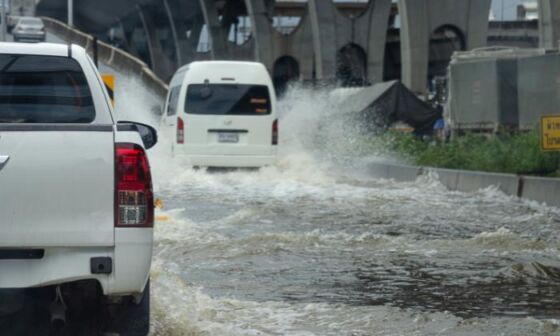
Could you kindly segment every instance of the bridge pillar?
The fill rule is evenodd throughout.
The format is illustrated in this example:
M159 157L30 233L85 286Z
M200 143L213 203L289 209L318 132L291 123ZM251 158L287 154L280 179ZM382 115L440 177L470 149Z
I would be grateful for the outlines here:
M312 28L315 69L317 79L324 80L334 80L336 76L336 56L338 48L336 28L342 29L346 28L342 25L338 25L337 19L341 18L337 14L336 9L330 0L308 0L308 7Z
M194 60L196 51L200 37L200 33L202 29L202 20L198 20L201 22L195 22L189 27L185 19L188 10L183 6L183 2L178 0L163 0L163 4L165 8L165 12L169 20L169 25L173 38L173 42L178 66L188 63ZM186 33L191 27L191 33L189 38Z
M366 12L354 18L349 18L340 13L331 0L309 0L309 14L312 26L316 73L318 79L327 80L337 79L337 70L340 70L341 63L340 54L345 50L358 50L357 56L354 61L361 62L363 57L363 64L357 65L348 65L352 67L359 66L363 68L356 71L362 72L362 82L378 82L383 80L383 65L386 37L391 4L391 0L370 0Z
M254 42L253 46L254 50L254 60L263 63L268 69L272 69L275 60L274 49L275 51L274 30L272 23L272 18L270 8L270 4L262 0L245 0L248 15L251 21L253 32L253 38Z
M366 48L367 56L367 80L374 83L383 81L384 62L388 24L391 8L391 0L378 0L374 1L370 0L369 6L366 12L356 19L356 27L354 30L354 39Z
M218 15L218 11L214 0L199 0L205 23L207 27L209 39L211 46L210 50L211 58L215 60L219 59L223 60L228 58L227 33L222 26Z
M487 46L488 22L491 0L399 0L399 10L401 18L401 43L402 65L402 80L412 91L425 94L427 86L429 57L430 51L430 38L433 32L442 27L451 27L457 30L463 38L464 45L467 50Z
M560 2L556 0L538 0L539 16L539 29L540 47L550 49L559 47L560 33Z
M164 52L158 35L158 30L153 18L153 15L147 7L142 7L138 6L137 9L147 40L151 63L151 67L155 74L164 80L172 76L176 67Z

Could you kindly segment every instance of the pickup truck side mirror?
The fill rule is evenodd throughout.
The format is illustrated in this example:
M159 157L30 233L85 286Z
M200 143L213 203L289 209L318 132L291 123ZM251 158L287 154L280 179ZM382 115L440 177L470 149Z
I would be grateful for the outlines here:
M149 149L155 146L158 142L158 138L156 129L151 126L144 124L136 122L128 121L118 121L118 130L125 131L137 131L140 135L144 145L145 149Z

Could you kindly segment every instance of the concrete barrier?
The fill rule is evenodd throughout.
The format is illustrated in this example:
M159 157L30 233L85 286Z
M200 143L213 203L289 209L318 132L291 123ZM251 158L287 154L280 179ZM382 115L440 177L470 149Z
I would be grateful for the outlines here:
M457 186L459 177L459 172L455 170L445 169L429 168L425 168L425 171L435 173L441 183L451 190L457 190Z
M523 189L522 187L521 197L554 206L560 207L560 179L543 178L533 177L523 177L522 179Z
M470 192L494 186L498 187L501 191L508 195L521 197L526 199L540 202L552 206L560 207L560 178L544 178L493 173L425 167L410 166L399 164L373 162L368 165L368 171L371 177L377 178L394 179L400 181L410 181L415 179L420 175L426 173L434 173L442 184L451 190Z
M519 196L520 186L520 177L515 175L468 171L459 171L456 190L470 192L494 186L498 187L503 192L508 195L515 196Z
M415 181L419 175L423 174L422 167L416 167L396 164L382 163L376 163L378 162L368 165L368 170L371 175L377 178L394 179L400 181Z
M98 41L98 60L108 66L122 73L133 75L140 79L145 86L157 94L163 101L166 97L168 88L166 84L152 72L150 68L141 60L134 56L103 42ZM42 17L47 31L53 34L67 42L79 45L85 48L91 55L93 52L93 37L69 26L60 21L46 17Z

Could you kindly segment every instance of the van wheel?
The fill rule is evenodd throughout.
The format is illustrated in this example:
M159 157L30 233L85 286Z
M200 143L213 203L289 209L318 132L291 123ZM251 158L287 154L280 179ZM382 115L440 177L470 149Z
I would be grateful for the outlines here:
M118 333L121 336L145 336L149 334L150 320L150 281L148 280L144 290L143 297L139 303L135 303L132 297L128 298L119 304L110 304L108 307L109 319L108 332Z

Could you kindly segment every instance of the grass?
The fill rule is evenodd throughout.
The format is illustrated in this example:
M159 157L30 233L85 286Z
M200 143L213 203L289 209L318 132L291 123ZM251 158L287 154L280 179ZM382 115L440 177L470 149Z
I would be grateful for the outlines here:
M539 145L538 132L521 133L489 137L482 135L470 134L452 139L448 142L434 141L428 142L420 140L408 134L391 131L381 136L373 142L377 149L383 147L384 152L399 156L411 164L445 168L530 175L560 177L560 153L548 152L541 152Z

